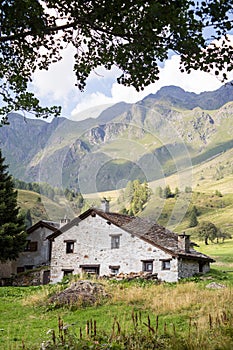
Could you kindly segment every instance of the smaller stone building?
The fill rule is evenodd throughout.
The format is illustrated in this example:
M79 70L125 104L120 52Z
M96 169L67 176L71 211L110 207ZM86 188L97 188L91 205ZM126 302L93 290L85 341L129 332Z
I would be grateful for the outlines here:
M46 221L42 220L27 229L27 244L24 252L20 253L19 257L14 264L15 266L13 273L18 273L33 269L44 265L50 265L51 252L50 241L46 238L57 230L60 226L58 222Z
M73 274L92 273L102 276L105 275L112 275L120 273L133 273L145 272L157 274L159 280L171 282L175 282L182 278L190 277L198 273L205 273L209 271L211 262L215 262L211 258L193 249L193 245L190 241L189 236L183 234L179 236L154 222L137 217L108 212L98 209L92 208L48 236L48 239L51 243L51 269L50 282L55 283L61 281L64 276L71 273Z
M50 264L51 251L50 242L47 237L57 230L60 226L60 224L56 222L48 221L41 220L34 225L27 229L27 243L24 252L20 253L18 259L14 261L8 261L5 263L0 264L0 278L2 284L6 283L9 278L20 273L24 272L43 266L49 266ZM49 282L50 269L45 269L41 278L41 283L45 284Z

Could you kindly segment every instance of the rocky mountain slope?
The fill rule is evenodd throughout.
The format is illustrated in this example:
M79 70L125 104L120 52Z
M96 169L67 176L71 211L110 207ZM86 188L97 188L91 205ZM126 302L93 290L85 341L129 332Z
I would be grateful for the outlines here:
M229 84L215 91L198 94L186 92L180 88L172 86L162 88L154 95L150 95L134 105L119 103L107 109L96 119L91 118L78 122L63 118L56 118L51 123L41 120L26 119L17 114L10 115L10 125L0 129L0 146L8 164L10 172L17 178L27 181L44 181L54 186L78 188L84 193L96 192L124 187L127 182L136 178L149 181L161 178L217 156L223 152L233 147L233 125L232 121L233 105L233 86Z

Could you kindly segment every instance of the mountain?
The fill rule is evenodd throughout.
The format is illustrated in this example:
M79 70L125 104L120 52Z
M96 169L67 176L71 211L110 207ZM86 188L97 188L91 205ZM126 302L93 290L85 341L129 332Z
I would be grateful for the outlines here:
M232 82L227 84L226 84L217 90L209 92L203 92L199 94L196 94L192 92L185 92L182 88L174 86L163 87L155 94L151 94L144 98L144 101L150 99L157 101L165 101L169 104L175 106L187 109L192 109L196 107L199 107L203 109L210 110L219 109L225 104L233 100L233 95Z
M9 171L16 177L25 181L42 181L58 187L64 187L78 188L84 193L99 192L124 187L128 181L138 178L142 181L152 181L189 168L194 164L198 164L218 155L227 150L233 148L233 125L232 121L233 105L233 84L228 84L215 91L198 94L187 92L178 87L172 86L165 87L134 104L119 103L105 110L96 119L88 118L82 121L74 121L64 118L56 118L50 123L43 120L28 119L14 113L9 116L10 125L0 128L0 146L9 166Z

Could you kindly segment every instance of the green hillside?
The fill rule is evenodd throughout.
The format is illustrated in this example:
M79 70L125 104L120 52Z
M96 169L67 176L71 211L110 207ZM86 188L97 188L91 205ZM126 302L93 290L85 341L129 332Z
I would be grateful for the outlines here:
M193 206L196 206L198 213L198 222L207 221L212 221L215 225L233 236L233 222L232 218L233 208L233 175L232 175L214 183L210 180L209 184L205 179L205 187L197 186L193 188L192 193L181 192L177 198L170 198L166 199L158 197L155 193L155 189L144 209L139 215L156 221L162 225L167 227L178 233L183 232L196 236L197 227L189 228L190 216L190 211ZM34 192L23 190L18 190L18 200L19 206L23 209L30 209L31 215L34 223L42 219L59 221L65 215L72 218L79 213L73 210L71 203L61 198L57 199L57 202L51 200ZM124 203L119 203L119 198L122 190L111 191L84 196L86 204L83 210L94 205L99 207L101 198L106 197L111 200L111 211L117 212L121 210ZM175 177L171 177L165 180L170 184L172 191L176 188L172 181ZM155 184L151 183L151 187L154 188Z
M53 201L45 196L38 194L38 193L26 190L18 190L18 205L22 210L26 210L30 209L31 216L32 218L33 224L41 220L47 220L58 221L66 215L73 219L74 213L69 203L65 201L60 199L59 203Z
M150 218L169 228L179 232L195 233L195 228L189 228L190 214L190 209L195 205L199 213L198 217L198 221L210 221L233 235L233 222L232 218L233 208L233 160L233 150L229 150L214 158L209 161L185 170L166 178L151 182L149 185L152 190L152 194L144 209L139 215ZM33 221L35 222L41 219L54 220L58 220L66 215L72 218L79 213L74 210L71 203L60 197L56 196L54 201L46 197L34 192L23 190L18 190L18 200L19 206L23 209L30 209ZM125 203L119 203L119 199L122 189L119 190L95 193L85 195L86 206L83 210L93 205L99 206L101 198L106 197L111 200L111 210L117 212L121 210ZM164 188L168 184L173 192L178 188L180 192L177 198L171 198L167 199L161 198L156 195L156 189L159 187ZM193 191L190 193L185 193L185 189L188 185ZM126 184L122 183L123 187Z

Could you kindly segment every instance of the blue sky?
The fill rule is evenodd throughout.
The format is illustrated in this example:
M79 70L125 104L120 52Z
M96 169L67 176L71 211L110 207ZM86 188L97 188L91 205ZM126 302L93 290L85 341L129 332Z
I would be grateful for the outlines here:
M160 69L160 79L155 83L148 86L142 92L138 92L132 87L125 87L116 83L116 78L120 75L120 71L115 67L111 71L107 71L100 67L91 73L84 92L80 92L75 85L76 80L73 70L73 49L70 45L63 53L63 60L57 63L52 65L48 71L39 71L35 72L31 86L31 88L44 105L62 105L62 116L75 120L81 120L90 117L97 117L102 110L115 103L122 101L130 103L135 103L151 93L156 93L161 87L171 85L179 86L187 91L198 93L205 91L212 91L217 89L222 85L221 81L212 74L198 71L194 71L190 74L182 73L179 70L179 55L173 55L166 61L165 61ZM230 74L228 79L233 81L233 74Z

